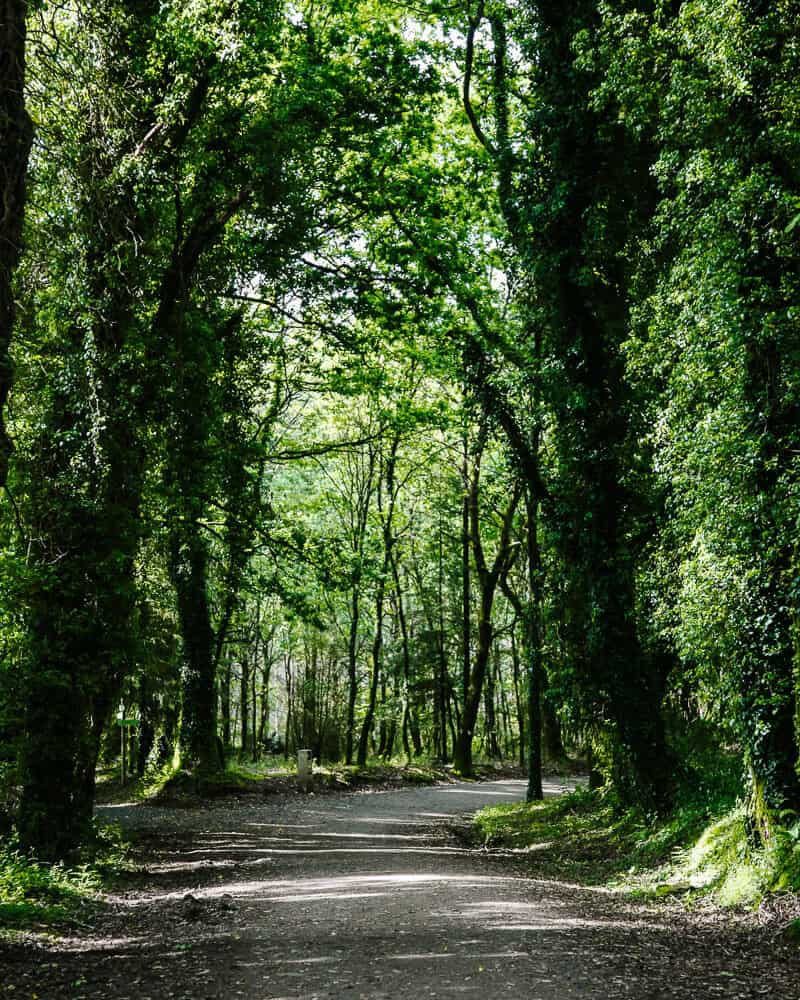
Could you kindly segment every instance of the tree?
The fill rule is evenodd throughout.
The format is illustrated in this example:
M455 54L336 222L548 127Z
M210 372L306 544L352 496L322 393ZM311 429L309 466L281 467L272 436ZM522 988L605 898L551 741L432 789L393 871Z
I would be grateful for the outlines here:
M0 148L3 152L0 170L0 203L3 207L0 213L0 483L5 483L11 447L5 424L4 410L12 381L12 366L9 351L16 313L14 279L21 251L28 162L33 136L33 127L25 104L27 19L30 5L24 0L5 0L0 10Z
M468 776L472 774L472 743L494 636L492 614L495 597L500 580L508 571L509 562L514 558L515 552L512 537L512 526L521 491L518 482L513 483L510 495L499 516L499 536L496 543L494 558L489 563L481 533L480 486L482 462L488 431L484 416L478 431L469 472L467 502L469 525L469 540L474 560L478 590L477 638L474 658L469 666L465 666L462 715L454 755L454 766L459 773Z

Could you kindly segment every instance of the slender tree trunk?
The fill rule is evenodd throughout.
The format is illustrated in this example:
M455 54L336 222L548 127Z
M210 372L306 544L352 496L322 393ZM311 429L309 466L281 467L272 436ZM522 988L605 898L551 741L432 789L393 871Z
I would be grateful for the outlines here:
M383 643L383 628L385 585L385 575L388 570L388 560L385 555L384 561L383 572L377 585L375 604L375 632L372 645L372 669L367 708L362 724L358 748L357 762L359 766L365 766L367 760L369 745L369 740L374 721L381 670Z
M348 693L345 762L352 765L355 739L355 712L358 689L357 674L357 650L360 613L358 582L354 582L351 597L351 612L348 648Z
M285 662L286 699L287 707L284 737L284 752L287 759L289 758L294 747L290 743L293 706L292 661L291 654L285 654Z
M454 763L457 771L468 777L472 772L472 730L467 728L466 719L469 713L470 682L472 670L471 657L471 594L470 571L470 478L468 440L465 434L462 473L463 488L461 545L462 549L462 655L462 719L454 748Z
M411 759L411 748L408 736L414 737L414 728L411 723L411 698L410 694L411 680L411 660L409 644L408 628L400 576L397 560L392 549L391 564L392 573L394 584L394 599L401 638L402 670L402 723L401 728L403 751L407 759ZM419 755L422 749L419 740L419 731L416 727L416 738L413 742L414 754Z
M240 722L241 729L240 760L244 761L247 757L250 749L250 680L250 665L248 656L246 653L240 657Z
M438 687L440 727L440 739L441 759L443 764L447 764L449 759L447 737L447 705L449 694L449 680L445 640L444 611L443 565L443 529L441 511L438 520L438 567L437 571L438 611Z
M433 699L432 723L433 737L433 750L435 757L441 760L442 758L440 739L441 727L439 718L441 709L439 698L435 697Z
M500 653L496 647L495 674L496 679L495 684L499 692L502 726L502 745L505 756L513 758L514 750L514 739L511 722L511 715L507 690L507 686L504 682Z
M493 630L491 615L494 596L494 587L484 591L481 595L477 632L477 644L459 731L455 763L457 771L466 776L471 775L473 770L472 757L472 743L479 712L482 692L486 676L493 639Z
M153 693L151 683L147 676L143 676L140 680L138 694L140 721L140 735L136 768L137 777L143 777L152 751L155 745L158 710L158 705Z
M520 674L520 661L516 638L516 621L511 633L511 642L514 692L519 740L519 765L524 768L526 764L526 735L525 714Z
M496 759L501 757L497 736L496 690L495 679L495 672L491 661L487 667L484 691L484 708L486 732L486 751L489 757Z
M270 658L266 658L264 664L260 693L259 697L260 709L259 727L257 737L257 742L259 746L263 746L266 738L269 734L269 723L270 703L269 694L272 663Z
M480 595L476 651L471 668L464 676L465 688L463 709L456 746L454 761L457 770L464 775L472 775L472 746L493 638L492 612L496 590L501 578L507 573L512 556L511 529L520 494L519 485L515 484L512 494L503 516L501 533L492 567L487 564L480 533L480 507L479 502L481 458L488 430L484 421L479 433L471 476L467 475L468 489L466 501L468 539L471 543Z
M543 799L541 744L542 740L541 695L542 662L541 609L542 598L541 557L538 538L538 502L529 491L527 499L527 551L528 573L528 599L526 611L526 643L528 659L528 676L527 680L528 700L528 776L527 801L535 801Z
M388 688L386 674L385 670L382 670L380 684L380 700L381 716L378 729L379 733L378 744L376 750L376 757L385 757L388 737L387 702Z
M232 673L232 664L230 656L226 656L225 665L222 674L220 705L222 728L222 735L223 747L225 751L230 750L232 738L231 717L231 695Z

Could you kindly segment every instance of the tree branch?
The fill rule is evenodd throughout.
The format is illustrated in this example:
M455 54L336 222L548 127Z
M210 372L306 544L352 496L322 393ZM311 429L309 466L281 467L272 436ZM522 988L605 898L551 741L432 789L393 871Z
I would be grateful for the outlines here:
M475 35L484 17L485 0L480 0L476 16L470 19L466 39L465 67L462 94L464 109L473 131L480 143L492 156L497 155L494 147L482 129L473 108L470 93L473 69L475 49Z

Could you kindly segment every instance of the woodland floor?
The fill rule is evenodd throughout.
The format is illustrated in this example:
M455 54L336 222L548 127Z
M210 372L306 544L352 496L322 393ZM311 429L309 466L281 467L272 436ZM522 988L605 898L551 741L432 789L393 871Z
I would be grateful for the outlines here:
M147 1000L381 998L408 1000L432 997L549 998L769 998L800 999L800 955L781 947L772 930L744 917L721 916L718 911L685 911L677 901L636 904L622 894L547 877L545 857L557 844L524 854L469 848L454 829L476 808L523 797L523 781L503 780L384 791L306 796L282 794L219 801L192 809L165 809L135 803L101 807L101 814L135 833L142 870L86 914L85 925L56 939L33 938L0 946L0 998ZM551 780L546 793L556 795L563 787Z

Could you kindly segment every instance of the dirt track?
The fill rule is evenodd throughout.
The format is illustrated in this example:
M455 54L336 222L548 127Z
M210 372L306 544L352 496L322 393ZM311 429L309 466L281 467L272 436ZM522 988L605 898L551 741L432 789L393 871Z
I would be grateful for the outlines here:
M364 794L272 797L198 810L163 810L142 806L104 807L103 814L145 834L146 873L136 886L111 898L98 921L79 935L33 953L28 947L0 952L0 998L144 1000L222 998L258 1000L310 1000L326 998L383 998L510 997L538 1000L561 998L767 998L800 1000L800 961L779 956L742 928L686 915L674 907L635 908L608 891L528 877L525 857L468 850L449 834L445 824L486 804L522 798L523 782L500 781Z

